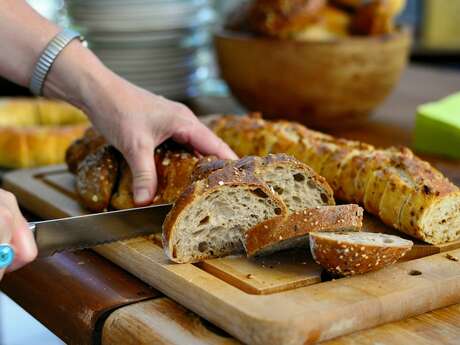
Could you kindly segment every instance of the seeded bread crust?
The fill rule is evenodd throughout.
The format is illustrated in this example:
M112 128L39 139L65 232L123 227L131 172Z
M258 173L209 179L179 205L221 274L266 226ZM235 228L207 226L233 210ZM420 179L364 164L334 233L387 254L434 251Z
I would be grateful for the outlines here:
M286 121L264 121L258 113L249 116L224 116L214 119L210 125L213 131L225 141L238 155L265 155L279 153L287 153L313 168L317 173L326 175L327 182L331 185L337 197L345 201L362 205L366 210L378 216L387 224L414 237L433 244L438 244L460 239L460 190L432 166L416 157L408 148L399 148L377 149L370 145L342 139L337 139L331 136L310 130L299 124ZM406 199L398 201L398 195Z
M103 145L93 152L89 153L84 159L82 163L78 165L76 180L76 190L79 197L83 204L92 212L101 212L107 210L115 186L119 168L119 154L114 148L108 145Z
M189 207L194 204L199 202L202 197L219 191L225 186L229 186L235 188L242 186L250 191L264 194L272 200L278 210L276 216L265 220L261 224L271 228L279 226L285 219L287 215L287 209L283 201L268 188L266 184L249 171L240 171L231 167L225 167L211 173L205 178L195 181L187 187L175 203L173 208L167 216L163 224L163 247L168 258L173 261L178 263L197 262L214 257L222 256L222 253L203 254L195 252L192 259L188 258L179 257L177 248L174 242L175 237L181 235L176 233L176 229L180 218L187 212ZM242 238L239 246L235 247L232 252L225 253L225 255L241 253L243 251Z
M264 180L265 168L271 165L278 164L288 167L291 167L305 172L311 181L310 184L322 190L321 199L325 205L334 205L335 201L333 197L333 192L331 188L324 177L319 175L307 165L288 155L280 153L278 154L270 154L264 157L248 156L238 160L219 160L213 157L208 157L198 162L192 175L191 180L193 181L205 178L211 173L225 167L242 171L247 171Z
M328 206L318 206L289 214L286 221L278 227L274 228L269 228L265 225L257 225L245 234L245 248L248 256L256 256L267 255L277 251L298 247L301 248L308 246L308 234L314 231L360 231L362 227L363 213L363 209L357 205L352 204L348 205Z
M92 212L102 212L110 207L114 209L125 209L135 207L132 190L132 174L126 161L114 148L109 146L104 138L91 127L85 133L83 137L75 141L68 149L66 155L66 161L70 172L76 174L77 193L83 205ZM156 149L154 157L156 165L158 182L157 193L153 203L158 204L174 202L189 183L192 172L199 159L179 145L168 141Z
M67 164L69 171L76 174L78 169L78 165L82 162L87 155L97 150L99 147L107 144L106 140L97 132L94 128L90 127L85 132L83 136L72 143L69 147L66 152L65 160Z
M190 183L190 177L199 159L195 156L185 150L160 147L155 151L155 161L157 172L157 176L158 182L156 195L152 204L172 203L178 198L180 194ZM115 209L125 209L135 207L132 190L132 173L127 163L123 159L119 183L111 199L111 206Z
M413 242L395 236L375 233L357 233L362 235L382 239L381 243L372 243L364 244L355 239L350 238L346 238L347 234L335 233L312 232L310 235L310 247L314 260L329 272L337 276L349 276L358 274L362 274L380 269L386 266L393 264L406 254L412 248ZM386 244L385 241L391 241L393 242Z

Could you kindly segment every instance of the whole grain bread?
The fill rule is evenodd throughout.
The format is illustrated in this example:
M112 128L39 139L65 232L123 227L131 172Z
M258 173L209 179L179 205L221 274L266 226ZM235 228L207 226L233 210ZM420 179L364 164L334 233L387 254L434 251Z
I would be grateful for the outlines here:
M308 166L292 157L285 154L270 154L264 157L248 156L241 159L232 161L219 160L208 157L200 161L196 166L191 178L192 180L198 180L204 178L214 171L224 168L232 169L240 171L249 171L262 180L276 193L280 196L286 205L289 212L293 212L316 206L325 205L334 205L335 203L332 190L324 178L316 173Z
M360 232L339 233L329 232L312 232L310 235L310 247L312 255L315 261L333 275L340 276L347 276L366 273L377 270L389 265L393 264L406 254L413 246L412 242L396 236L378 233Z
M84 205L92 212L101 212L107 210L116 184L119 168L119 154L114 148L108 145L103 145L88 154L78 166L76 174L76 188L77 194Z
M280 226L272 228L268 228L264 225L257 225L245 233L245 249L248 256L257 256L268 255L278 251L294 248L303 248L308 246L309 234L315 231L330 231L334 232L341 231L360 231L362 227L363 213L363 209L354 203L349 205L325 206L319 206L298 211L289 214L286 220Z
M181 195L168 215L163 225L163 247L168 258L174 262L183 263L196 262L211 258L244 252L243 241L245 232L257 224L264 224L267 228L276 227L284 221L287 214L287 209L281 198L271 191L271 189L250 170L239 170L228 166L211 173L206 177L192 183Z
M299 124L282 120L278 121L266 121L256 113L249 116L223 116L214 119L210 125L214 132L219 136L239 155L267 155L271 153L287 153L313 168L317 173L325 175L337 198L345 201L362 205L366 210L378 216L385 223L405 233L429 243L437 244L460 239L460 190L432 166L418 158L408 148L399 148L377 149L373 146L353 141L335 138L329 135L310 130Z
M288 229L289 225L285 221L292 225L297 221L301 227L301 220L295 217L295 213L306 208L321 205L335 205L331 189L325 180L306 165L285 154L277 154L264 157L249 156L235 161L226 161L208 157L200 161L196 166L191 179L195 185L199 186L201 182L213 178L216 174L240 176L251 177L282 202L287 213L282 218L276 215L276 222L263 221L259 222L252 222L246 226L236 225L240 229L238 235L239 246L245 245L246 235L251 229L259 228L258 232L268 232L283 226ZM211 248L216 238L222 247L226 243L221 238L228 232L233 233L235 225L226 224L238 218L243 224L248 221L239 217L243 216L247 217L249 212L257 212L252 209L259 206L252 201L259 201L251 197L252 202L245 202L242 206L242 200L235 200L231 207L226 203L224 208L215 200L207 205L208 208L214 208L214 213L225 213L228 218L220 217L220 221L226 223L217 226L217 230L208 228L203 234L203 226L213 222L216 215L210 215L204 207L199 217L206 220L197 222L197 216L191 216L187 219L189 223L184 226L190 232L188 241L195 241L196 232L201 241L188 251L184 259L184 254L172 255L173 249L167 251L169 257L182 262L201 260L217 256L227 255L230 253L218 248L206 253L199 252L200 243L206 243L206 248ZM192 198L186 198L192 208L203 201ZM168 229L176 226L168 216L168 221L165 225L165 235ZM172 248L171 237L165 237L165 247ZM237 186L243 189L246 194L250 194L241 181ZM230 248L236 248L235 240L232 234ZM180 246L175 246L175 253L182 252ZM221 193L226 192L230 193L228 189L221 187ZM248 199L251 195L242 197L242 199ZM181 207L175 204L174 210ZM243 247L238 247L241 252ZM229 198L222 195L221 198ZM228 211L224 212L226 207Z

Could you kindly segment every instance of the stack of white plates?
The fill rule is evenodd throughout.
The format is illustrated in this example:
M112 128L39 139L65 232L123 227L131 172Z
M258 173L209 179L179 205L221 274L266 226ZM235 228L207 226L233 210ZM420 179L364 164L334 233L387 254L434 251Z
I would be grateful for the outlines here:
M192 96L198 84L209 76L208 64L211 58L209 52L210 38L209 29L215 18L209 0L67 0L67 6L70 17L74 25L84 33L90 44L91 48L108 67L132 82L151 91L169 98L182 99Z

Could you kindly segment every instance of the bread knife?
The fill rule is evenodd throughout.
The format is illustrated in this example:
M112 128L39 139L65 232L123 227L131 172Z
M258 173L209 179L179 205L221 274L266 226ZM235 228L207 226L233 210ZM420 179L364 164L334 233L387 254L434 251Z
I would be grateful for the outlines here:
M172 205L170 204L158 205L92 214L66 218L42 221L29 223L29 227L32 231L38 248L38 257L44 257L49 256L62 251L82 249L87 248L120 240L161 232L163 222Z

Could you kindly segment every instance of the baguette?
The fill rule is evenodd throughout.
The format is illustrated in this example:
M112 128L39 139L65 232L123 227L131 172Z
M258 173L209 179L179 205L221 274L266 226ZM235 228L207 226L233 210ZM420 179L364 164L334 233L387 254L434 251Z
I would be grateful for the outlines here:
M249 170L240 170L227 166L212 172L205 178L195 181L183 192L166 218L163 227L163 246L168 259L178 263L185 263L202 261L206 259L240 253L244 252L243 241L243 234L258 223L268 228L275 227L284 221L288 210L284 203L263 181L258 178Z
M308 236L310 232L317 231L360 231L362 227L363 211L361 207L353 205L325 206L319 206L298 211L290 214L285 222L278 227L267 229L262 225L258 225L249 230L245 235L245 249L248 256L258 256L267 255L279 251L292 248L302 248L308 246Z
M95 128L90 127L84 133L83 137L78 139L71 144L67 150L65 156L65 160L68 166L68 170L74 174L76 174L78 169L78 165L84 160L87 155L95 151L100 147L107 144L106 139L93 129Z
M384 267L393 264L406 254L413 246L412 242L396 236L384 234L363 232L345 233L321 232L312 232L310 235L310 247L312 255L315 261L333 275L340 276L348 276L365 273L383 268Z
M377 149L371 145L340 139L308 129L302 125L286 121L265 121L257 113L250 116L224 116L214 119L210 125L213 131L225 141L238 155L265 155L279 153L287 153L313 168L319 174L323 173L339 199L349 202L361 204L368 211L378 216L385 223L407 234L432 244L437 244L460 239L460 190L432 166L418 158L407 148Z
M236 161L228 161L206 158L198 163L190 180L197 182L205 180L216 173L223 173L243 174L254 177L281 200L287 211L284 221L278 219L276 224L264 222L251 224L251 228L246 226L240 234L240 241L247 249L251 248L252 242L247 246L246 235L253 227L262 238L264 232L274 232L279 228L287 229L295 226L304 227L299 216L301 210L319 205L335 205L331 189L325 180L306 165L284 154L279 154L262 157L249 156ZM209 253L203 254L197 252L195 247L195 253L192 249L186 259L180 259L180 254L178 260L201 260L212 257ZM215 256L221 256L229 254L220 248L213 251ZM241 200L237 200L231 210L235 212L240 208ZM200 228L200 224L195 225L193 221L188 225L192 232L194 227ZM212 237L216 231L212 229L206 232L206 236ZM214 211L224 213L217 204ZM216 216L206 215L207 222ZM254 208L254 204L245 205L248 209ZM231 220L222 217L221 221L229 222ZM210 240L205 246L210 247ZM201 237L202 242L207 237ZM283 248L289 248L285 243ZM195 205L201 201L194 201ZM228 229L220 231L233 231ZM302 220L307 216L302 215ZM169 241L167 247L171 247ZM172 257L170 252L168 257ZM231 247L234 247L233 241Z
M197 157L176 145L172 146L170 145L164 145L156 149L154 157L157 171L157 192L153 200L153 204L171 203L175 201L183 190L188 186L193 169L199 160ZM118 186L113 195L111 201L112 208L117 209L123 209L135 207L132 190L132 176L130 168L126 162L122 160L121 172Z
M76 178L76 190L79 197L83 204L92 212L98 212L107 211L113 191L115 187L119 168L118 162L119 162L118 152L112 147L108 145L104 145L89 153L78 166Z

